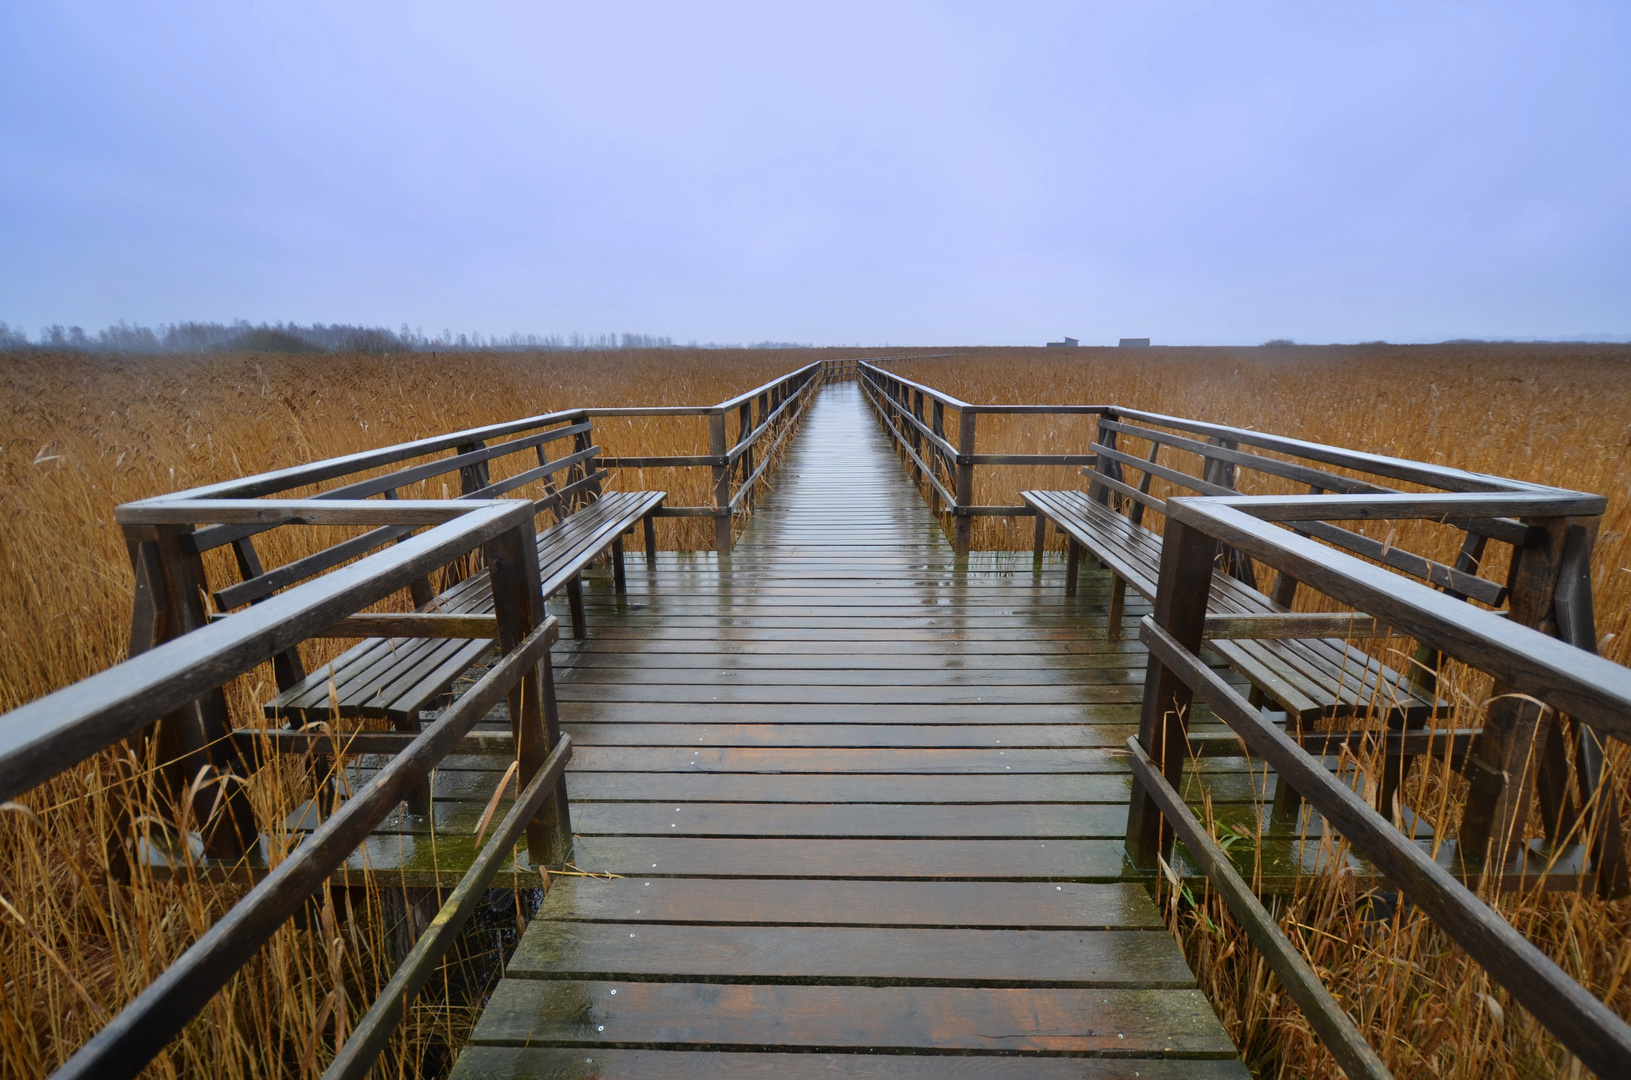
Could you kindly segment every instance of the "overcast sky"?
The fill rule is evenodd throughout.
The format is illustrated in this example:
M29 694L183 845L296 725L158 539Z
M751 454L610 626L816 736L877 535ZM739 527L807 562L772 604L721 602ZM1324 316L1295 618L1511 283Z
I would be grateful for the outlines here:
M1631 335L1631 5L1616 3L1297 3L843 4L143 3L10 0L0 6L0 317L35 334L42 325L247 319L369 323L484 332L642 332L696 340L890 344L1036 343L1066 333L1096 345L1135 335L1175 344Z

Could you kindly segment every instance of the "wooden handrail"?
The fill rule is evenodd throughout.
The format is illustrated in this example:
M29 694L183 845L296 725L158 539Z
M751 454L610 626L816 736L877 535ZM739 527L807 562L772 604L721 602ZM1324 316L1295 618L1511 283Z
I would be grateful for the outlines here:
M1135 737L1127 740L1128 761L1136 778L1153 797L1207 877L1218 890L1251 941L1269 963L1322 1042L1330 1050L1347 1077L1391 1080L1393 1076L1322 982L1317 973L1283 932L1230 862L1228 856L1189 810L1182 797L1166 780Z
M513 433L575 420L585 415L583 409L544 414L383 447L177 492L173 497L190 499L253 498L315 484L341 476Z
M1541 485L1399 458L1356 451L1259 431L1116 407L1111 414L1120 419L1133 419L1195 433L1231 439L1241 443L1375 475L1457 491L1554 490Z
M1361 452L1263 432L1112 405L1047 405L1031 404L991 405L970 403L861 360L860 369L875 378L891 380L953 408L974 414L1105 415L1108 428L1124 430L1129 419L1182 431L1235 440L1240 443L1371 474L1458 491L1558 491L1546 486L1399 458ZM1212 446L1212 456L1256 467L1255 456Z
M115 510L115 522L125 526L190 525L209 523L271 525L396 525L429 526L453 521L478 509L475 504L453 500L396 500L238 499L176 499L160 497L119 505Z
M1321 486L1328 490L1344 493L1367 492L1378 493L1391 492L1395 490L1327 472L1176 435L1151 427L1125 424L1107 419L1100 424L1103 429L1129 435L1200 456L1210 460L1222 460L1302 483Z
M0 715L0 800L11 799L119 741L132 736L157 718L189 704L205 693L324 628L409 585L412 581L524 523L530 532L532 513L530 503L461 504L459 515L388 550L374 554L238 614L232 618L171 640L127 661ZM388 510L391 504L369 502L370 509Z
M1116 434L1145 439L1220 462L1306 483L1320 489L1367 497L1347 504L1317 501L1341 496L1298 496L1284 509L1287 515L1306 514L1306 531L1452 588L1457 592L1496 606L1504 600L1504 590L1460 569L1395 550L1329 524L1338 512L1350 512L1349 520L1392 517L1397 504L1381 497L1400 495L1392 488L1237 449L1242 444L1384 478L1434 486L1453 493L1529 493L1537 501L1530 507L1535 515L1598 515L1607 502L1598 497L1532 483L1351 450L1239 428L1111 405L976 405L862 360L856 365L864 395L919 481L927 480L955 523L954 544L959 555L967 554L967 519L978 516L1033 516L1031 507L976 505L971 498L973 466L1044 466L1111 463L1110 471L1095 474L1094 483L1160 511L1164 502L1119 480L1122 464L1206 495L1234 495L1236 490L1126 453L1113 445ZM974 453L974 434L979 414L1100 415L1100 439L1090 443L1091 454L1034 454ZM1528 528L1511 517L1461 515L1443 517L1441 522L1514 545L1524 543ZM958 444L898 403L909 392L960 412ZM1160 428L1207 436L1215 442L1201 442ZM919 455L911 440L928 441L930 453ZM940 483L936 466L943 464L951 485ZM1522 504L1513 504L1512 516L1522 512ZM949 486L965 492L955 498Z
M1394 882L1401 891L1594 1072L1603 1077L1631 1075L1631 1026L1590 993L1433 859L1261 714L1154 618L1143 618L1140 636L1164 670L1173 673L1277 772L1281 782L1292 784L1321 815ZM1152 760L1147 739L1134 740L1153 772L1170 774L1170 765Z
M189 502L257 499L454 449L459 453L362 479L302 498L341 502L392 493L398 488L457 471L478 468L495 459L542 446L562 438L583 436L591 430L594 417L697 417L723 422L727 413L755 400L776 396L775 409L744 432L733 447L722 446L708 455L628 456L574 454L496 484L485 496L465 491L463 497L490 497L587 459L604 468L708 467L729 470L772 430L802 408L807 398L801 391L819 379L831 361L817 360L717 404L688 406L595 407L564 410L454 432L175 492L148 502L185 503ZM192 533L187 543L198 553L231 544L288 521L251 517L212 523ZM348 549L352 558L406 534L380 532L364 541L359 536ZM711 509L711 516L730 516L746 501L726 491ZM686 509L708 517L703 508L674 507L660 516L687 516ZM750 472L755 482L763 477L763 469ZM491 445L487 441L520 435ZM268 595L264 587L254 595Z
M810 364L719 403L711 408L718 412L727 412L759 396L794 380L807 379L821 373L822 361L816 361Z
M535 817L562 777L573 752L570 736L563 734L542 768L532 778L423 933L342 1046L323 1075L325 1080L359 1080L368 1075L412 1002L456 940L504 861L509 858L529 821Z
M1631 670L1555 637L1459 601L1439 591L1270 524L1278 501L1252 497L1216 498L1188 497L1168 500L1169 520L1182 523L1276 568L1345 605L1372 616L1466 664L1504 680L1569 715L1622 739L1631 739ZM1420 496L1424 517L1453 500L1466 500L1481 513L1498 513L1505 500L1528 502L1528 495L1498 496Z
M534 671L558 635L555 619L544 621L322 823L293 852L266 875L53 1075L64 1080L135 1077L308 899L404 798L517 683ZM562 734L550 761L526 778L550 777L546 794L559 784L560 771L570 754L570 739ZM532 815L520 820L524 829Z
M1631 670L1595 656L1589 617L1569 626L1569 641L1541 631L1541 625L1563 627L1553 608L1581 601L1562 589L1583 572L1591 534L1576 521L1600 515L1605 502L1598 496L1520 485L1506 490L1289 496L1200 495L1169 498L1154 613L1142 620L1141 637L1150 651L1126 834L1133 863L1151 868L1170 847L1174 826L1189 840L1197 823L1172 793L1189 750L1187 715L1197 697L1275 771L1279 787L1306 801L1590 1068L1602 1076L1631 1074L1631 1027L1570 977L1472 892L1199 659L1201 643L1217 623L1205 610L1218 549L1236 551L1472 668L1495 677L1495 688L1483 727L1464 751L1472 781L1458 836L1457 856L1475 873L1501 875L1509 861L1528 859L1524 824L1531 795L1524 765L1539 724L1566 712L1588 744L1600 747L1600 736L1631 737ZM1514 575L1511 612L1491 613L1303 535L1311 518L1463 520L1522 519L1525 529L1551 540L1527 547ZM1577 809L1577 825L1596 819L1591 871L1600 894L1624 893L1626 868L1616 841L1620 827L1614 792L1598 774L1601 755L1577 759L1582 789L1597 791ZM1229 894L1229 875L1202 857L1203 871ZM1319 750L1330 752L1331 737L1315 735ZM1346 744L1369 733L1334 733ZM1579 565L1548 575L1570 557Z

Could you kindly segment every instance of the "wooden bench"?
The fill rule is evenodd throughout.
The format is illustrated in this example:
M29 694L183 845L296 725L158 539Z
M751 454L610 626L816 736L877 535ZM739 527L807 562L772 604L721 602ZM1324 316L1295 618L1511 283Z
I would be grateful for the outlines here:
M1051 521L1067 538L1066 592L1074 596L1082 552L1090 553L1114 574L1106 635L1121 638L1126 587L1154 602L1159 578L1162 538L1141 524L1146 509L1165 514L1165 501L1151 494L1152 480L1159 479L1181 492L1208 495L1236 495L1236 466L1310 484L1310 492L1390 492L1391 488L1301 464L1242 452L1234 438L1215 436L1207 441L1106 416L1101 423L1093 464L1081 470L1090 482L1089 491L1024 491L1021 499L1037 514L1037 553L1040 558L1045 527ZM1433 669L1437 656L1417 656L1412 679L1339 637L1263 626L1289 617L1299 582L1282 576L1268 593L1259 589L1251 559L1224 548L1219 573L1213 574L1208 623L1234 623L1235 631L1209 635L1209 645L1253 685L1252 704L1273 703L1286 713L1288 731L1300 738L1320 721L1369 717L1384 720L1391 731L1420 729L1449 712L1450 704L1437 697ZM1469 530L1456 566L1445 565L1328 523L1299 521L1294 528L1443 587L1452 594L1499 606L1506 598L1505 588L1475 576L1488 534ZM1412 758L1403 754L1388 761L1377 794L1377 805L1388 810ZM1197 477L1158 463L1163 449L1201 456L1204 476ZM1276 814L1288 815L1301 803L1298 794L1281 784L1276 794ZM1117 434L1149 441L1148 456L1134 456L1116 447ZM1125 481L1123 467L1143 474L1136 487ZM1277 440L1274 451L1296 454L1289 440ZM1144 414L1140 419L1159 423L1163 418Z
M1300 730L1326 718L1383 715L1396 727L1418 727L1447 704L1420 696L1406 678L1339 638L1250 639L1213 637L1209 644L1266 697L1286 712ZM1080 491L1025 491L1022 499L1068 537L1066 593L1074 596L1081 552L1089 552L1114 574L1107 636L1120 638L1126 586L1153 603L1159 577L1161 537ZM1213 576L1209 610L1217 614L1241 616L1290 613L1290 608L1232 576L1220 573Z
M337 715L385 718L400 730L418 730L420 715L492 647L491 639L447 638L370 638L286 689L264 707L268 716L292 721L296 726ZM653 553L652 516L665 500L664 492L615 492L602 495L538 533L537 547L543 593L548 598L563 590L568 594L575 638L582 639L586 633L580 573L603 554L610 553L616 591L625 591L623 536L645 521L648 557ZM484 572L466 578L422 606L421 610L454 615L491 615L493 606L488 575Z

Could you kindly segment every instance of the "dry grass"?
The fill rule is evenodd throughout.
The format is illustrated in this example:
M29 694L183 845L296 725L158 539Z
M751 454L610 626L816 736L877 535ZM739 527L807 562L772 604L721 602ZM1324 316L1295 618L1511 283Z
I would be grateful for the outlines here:
M0 710L14 707L122 660L128 639L132 573L111 510L121 502L306 461L571 406L694 405L718 402L832 352L662 350L650 352L303 357L254 355L120 358L32 352L0 355L0 561L8 588L0 605ZM128 884L113 879L104 842L122 811L135 813L134 833L152 838L155 822L142 814L163 802L149 787L154 765L109 751L0 810L0 1055L6 1076L45 1076L124 1005L242 894L240 886L160 880L139 867ZM332 897L301 926L287 925L148 1072L156 1076L315 1076L389 974L392 923L402 905L389 890L371 887ZM434 981L394 1043L383 1071L405 1076L438 1071L472 1019L455 976ZM659 455L706 453L705 419L607 420L596 427L608 454ZM259 821L279 821L306 789L298 764L259 771L251 787ZM673 503L707 503L706 469L618 477L613 486L668 489ZM322 530L284 530L258 538L267 567L280 564L332 539ZM711 547L710 520L662 520L660 540L667 547ZM233 684L229 699L240 719L255 716L271 677L263 671ZM511 937L527 915L529 897L517 896L512 920ZM308 665L323 656L307 643Z
M1593 572L1601 651L1621 664L1631 660L1631 351L1621 346L1485 346L1094 350L983 350L951 358L890 364L899 373L974 403L1115 403L1609 495ZM1345 874L1309 878L1279 907L1280 920L1399 1077L1578 1077L1581 1067L1470 959L1409 906L1391 912ZM1260 1076L1333 1076L1337 1070L1296 1008L1232 922L1220 900L1197 885L1189 896L1165 896L1169 922L1215 1006ZM1631 1014L1631 901L1510 892L1494 900L1510 921L1624 1017ZM1091 420L981 415L978 452L1086 453ZM1082 487L1075 468L990 468L976 470L976 502L1013 505L1024 488ZM1413 771L1403 799L1452 835L1465 783L1438 763ZM1440 690L1459 706L1449 726L1478 726L1488 681L1450 665ZM1030 548L1032 520L977 519L976 547ZM1400 528L1397 544L1443 559L1453 556L1459 537L1448 530ZM1624 807L1628 794L1625 746L1612 748ZM1355 761L1352 776L1357 784L1372 782L1375 762ZM1255 477L1249 491L1285 491ZM1502 580L1505 566L1498 561L1484 575Z
M363 357L106 358L30 353L0 357L0 560L9 588L0 606L0 708L9 708L115 663L126 650L131 573L110 512L119 501L567 405L699 404L717 401L808 361L812 353L655 351L650 353ZM1595 573L1605 652L1624 663L1631 604L1626 486L1631 480L1631 354L1615 347L1316 350L987 351L899 365L906 373L975 401L1113 401L1606 493L1612 498ZM238 887L161 881L139 872L128 885L110 880L103 842L124 800L153 801L141 788L152 762L119 763L110 752L0 811L0 1052L7 1075L45 1076L241 895ZM1314 881L1286 907L1284 919L1401 1076L1571 1075L1557 1046L1419 917L1375 920L1348 879ZM333 899L301 927L287 926L152 1069L151 1075L314 1076L387 973L389 893L372 888ZM1221 1013L1264 1074L1328 1076L1332 1069L1294 1008L1241 942L1214 898L1173 906L1173 925ZM1623 1014L1631 1010L1631 905L1571 897L1502 897L1511 919ZM434 985L393 1046L385 1071L404 1076L437 1069L471 1017L453 977ZM701 422L608 422L598 426L609 453L702 453L706 437ZM1076 450L1085 445L1085 426L982 418L979 450ZM985 470L977 477L980 502L1013 502L1019 488L1075 485L1070 470ZM305 783L293 770L262 771L253 789L263 820L274 820ZM621 478L622 486L664 488L680 503L707 502L703 470ZM982 521L979 546L1029 547L1030 522ZM707 521L664 521L665 547L709 547ZM1425 770L1409 793L1419 806L1459 797L1455 782ZM322 535L264 547L268 565L286 561ZM235 687L234 707L252 712L256 686ZM525 920L525 896L505 919ZM1418 550L1444 540L1423 534Z

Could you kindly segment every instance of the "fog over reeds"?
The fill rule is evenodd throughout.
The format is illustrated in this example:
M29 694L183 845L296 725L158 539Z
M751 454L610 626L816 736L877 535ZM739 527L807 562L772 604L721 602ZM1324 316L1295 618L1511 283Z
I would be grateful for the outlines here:
M424 328L402 324L397 328L364 325L281 322L273 323L183 321L150 327L122 321L92 333L79 326L48 325L31 337L25 329L0 321L0 351L34 348L87 353L151 354L248 351L278 354L353 352L374 355L416 352L457 351L600 351L622 349L695 348L736 348L775 349L813 347L802 343L765 341L748 344L689 341L677 344L670 336L644 333L470 333L444 329L438 334L427 334Z

